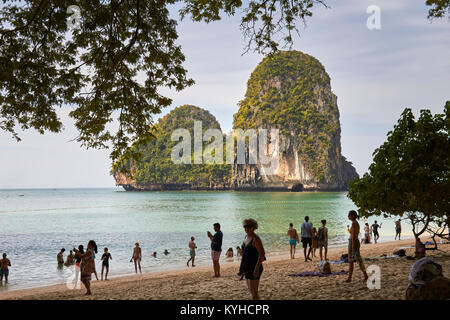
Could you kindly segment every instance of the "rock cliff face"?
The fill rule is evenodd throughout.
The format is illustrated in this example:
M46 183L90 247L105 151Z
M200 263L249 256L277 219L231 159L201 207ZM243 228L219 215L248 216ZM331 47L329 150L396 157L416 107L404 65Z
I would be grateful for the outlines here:
M341 154L339 113L336 96L331 92L330 79L324 68L317 59L297 51L278 52L274 57L265 58L256 68L248 81L245 98L239 103L240 109L234 116L234 129L240 128L244 130L254 128L279 129L280 134L279 145L269 141L268 149L272 156L278 155L278 165L271 174L266 174L265 166L260 164L233 164L232 188L238 190L276 190L283 191L322 190L346 190L349 182L358 176L355 169Z
M175 109L159 120L153 129L155 137L149 144L139 149L143 156L141 160L137 162L129 159L121 159L113 165L112 173L116 181L116 185L121 186L128 191L188 190L230 190L231 172L231 165L223 164L194 164L192 148L188 152L191 164L180 163L175 165L172 160L172 151L180 141L172 141L172 133L177 129L186 129L189 133L191 139L189 143L191 148L194 144L194 121L201 121L202 126L201 131L204 136L206 129L218 129L220 134L220 126L215 117L206 110L190 105L184 105ZM204 150L206 143L199 138Z

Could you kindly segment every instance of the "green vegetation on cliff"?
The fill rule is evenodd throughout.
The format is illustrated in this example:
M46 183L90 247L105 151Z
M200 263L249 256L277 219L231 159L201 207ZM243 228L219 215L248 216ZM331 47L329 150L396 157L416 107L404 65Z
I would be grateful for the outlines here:
M281 135L293 137L298 141L298 149L301 160L317 180L323 182L330 182L334 178L330 168L329 155L335 152L333 142L335 138L340 136L339 113L334 96L331 92L330 79L323 66L318 60L313 57L298 51L283 51L264 59L253 72L247 84L247 91L244 99L239 102L240 109L234 116L234 128L240 128L244 129L261 127L265 128L274 127L280 129Z
M172 162L171 155L173 148L180 142L171 140L172 132L177 129L186 129L190 132L191 138L191 146L194 146L194 121L202 121L202 134L208 129L220 129L220 126L215 117L207 111L197 107L189 105L183 105L173 110L162 118L153 128L155 137L149 144L138 148L143 157L139 161L127 160L121 160L122 162L116 162L113 167L113 172L116 172L122 166L129 168L136 185L139 188L144 188L154 185L163 185L176 184L180 185L189 184L194 188L206 188L224 185L228 185L231 175L231 166L224 164L192 164L175 164ZM208 142L204 142L202 146L208 145ZM191 154L193 159L193 151Z

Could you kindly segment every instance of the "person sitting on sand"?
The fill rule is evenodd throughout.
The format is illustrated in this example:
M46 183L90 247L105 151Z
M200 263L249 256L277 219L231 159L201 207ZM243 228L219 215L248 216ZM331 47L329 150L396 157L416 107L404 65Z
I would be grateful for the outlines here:
M228 258L232 258L234 254L233 251L234 250L230 247L227 251L226 253L226 257Z
M289 228L287 232L287 235L289 239L290 253L291 259L294 259L295 257L295 252L296 246L299 241L299 239L297 231L293 226L293 223L289 223Z
M317 229L314 227L313 227L311 232L312 236L312 247L311 245L312 251L312 256L314 259L316 250L318 247L318 236Z
M74 261L75 257L72 250L70 250L70 252L66 259L66 262L63 264L66 266L70 266L74 264Z
M195 239L192 235L190 242L189 240L188 246L190 250L190 257L188 261L187 260L187 265L189 268L189 262L191 262L192 267L195 267L194 263L196 252L195 250L197 247L195 243Z
M359 224L356 220L358 219L358 215L356 211L350 210L348 215L348 219L352 221L352 224L350 230L350 234L348 248L349 270L349 274L348 278L345 282L351 282L354 266L354 261L357 260L360 268L364 275L364 280L365 282L368 278L362 258L360 254L360 243L358 237L360 230Z
M328 260L327 259L328 241L328 230L326 227L326 221L324 218L322 221L321 219L322 226L319 228L318 233L318 242L319 248L320 260L323 260L322 257L322 248L324 248L324 260Z
M132 259L131 257L130 262L134 261L135 269L136 274L137 272L137 268L139 265L139 269L140 273L142 273L141 268L141 264L140 264L142 257L142 252L138 242L136 242L135 245L133 252Z
M8 282L9 270L10 265L11 267L11 263L10 261L7 257L7 253L3 253L2 257L3 257L0 261L0 285L2 285L3 281L3 277L5 277L5 284L9 283Z
M242 256L242 248L239 246L237 246L236 249L236 256L238 257Z
M102 263L101 276L101 280L103 280L103 273L105 268L106 268L105 281L108 280L107 278L109 271L109 260L112 260L112 256L111 255L108 251L108 248L104 248L104 252L101 258Z
M65 248L62 248L58 254L57 255L57 259L58 267L62 267L64 264L64 260L63 253L65 252Z
M265 259L265 251L261 239L255 232L258 227L257 221L253 219L245 219L243 222L243 226L246 233L246 236L242 245L243 252L242 253L242 258L240 266L239 274L243 275L247 280L247 285L253 300L259 300L259 295L258 290L260 278L263 271L263 266L262 264Z
M81 281L85 286L87 291L85 295L91 295L92 293L90 289L91 274L94 273L95 267L94 255L97 251L97 246L94 240L90 240L88 244L86 253L82 254L74 247L73 250L77 256L81 258L82 263L81 264Z
M415 257L416 259L420 259L424 257L425 257L426 249L425 245L422 243L419 237L417 237L415 245Z

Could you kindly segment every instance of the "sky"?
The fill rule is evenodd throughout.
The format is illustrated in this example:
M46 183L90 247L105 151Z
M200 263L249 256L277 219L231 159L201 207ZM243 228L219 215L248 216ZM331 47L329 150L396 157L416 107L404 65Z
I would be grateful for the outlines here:
M300 50L317 58L324 66L331 79L332 90L337 97L340 114L342 153L355 167L360 175L365 173L372 161L372 152L386 140L386 133L391 130L405 108L410 107L417 116L420 109L429 109L434 113L442 113L445 101L450 100L450 23L448 19L428 21L425 0L328 0L329 9L317 7L304 26L300 23L300 36L294 39L293 50ZM233 115L238 109L237 103L243 99L250 74L262 59L262 55L251 52L243 55L245 42L239 27L239 15L208 24L186 20L178 23L179 42L186 57L185 66L196 84L178 93L163 88L162 92L173 99L173 105L165 109L156 119L180 105L191 104L207 109L217 118L223 130L231 130ZM87 150L72 140L78 135L69 116L70 108L62 108L59 113L65 124L65 130L58 134L47 133L43 136L33 130L20 133L22 141L18 143L8 133L0 131L0 188L114 187L115 182L110 173L111 164L108 150ZM381 11L381 30L368 30L366 22L370 15L366 10L369 5L377 5Z

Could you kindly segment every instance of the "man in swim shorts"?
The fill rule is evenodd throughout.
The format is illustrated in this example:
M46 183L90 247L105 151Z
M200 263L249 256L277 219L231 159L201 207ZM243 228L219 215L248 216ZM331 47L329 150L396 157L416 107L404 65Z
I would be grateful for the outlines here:
M191 262L192 267L195 267L194 262L196 254L195 250L197 247L194 241L195 239L192 235L190 242L189 240L188 246L190 250L190 257L188 261L187 260L187 265L189 268L189 262Z
M7 253L3 253L3 257L0 261L0 284L1 286L3 279L3 275L5 278L5 283L8 283L9 270L9 266L11 266L11 262L10 261L7 257Z
M312 261L311 257L310 259L309 257L311 252L312 242L312 225L309 221L309 217L307 215L304 222L301 225L301 240L303 245L304 251L305 262L309 261L308 260ZM309 244L309 250L307 254L307 247Z
M289 228L287 232L287 235L289 238L290 253L291 259L294 259L296 246L298 241L298 235L296 230L293 226L293 223L289 223Z
M109 262L110 258L112 261L112 257L111 255L108 251L108 248L104 248L104 253L101 258L102 263L101 276L101 280L103 280L103 273L105 268L106 268L105 281L108 280L107 278L109 271Z
M214 275L215 273L214 277L220 277L220 268L219 259L221 254L222 248L222 244L223 234L220 229L220 224L216 222L213 226L216 233L215 232L214 237L208 230L207 234L211 241L211 256L213 263Z

